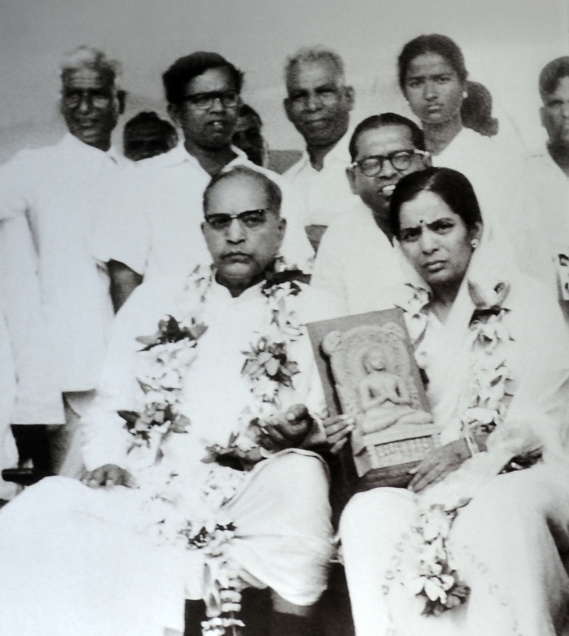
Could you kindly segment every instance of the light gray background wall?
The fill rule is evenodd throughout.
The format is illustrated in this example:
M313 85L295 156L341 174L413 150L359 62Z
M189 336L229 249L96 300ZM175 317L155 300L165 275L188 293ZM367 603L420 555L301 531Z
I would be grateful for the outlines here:
M404 42L421 33L438 32L451 36L463 49L472 79L485 83L492 92L505 134L517 128L525 146L537 146L544 137L538 118L537 73L546 62L569 51L566 0L280 0L48 0L0 0L0 161L22 146L48 143L62 133L55 103L58 89L57 66L60 53L82 43L100 46L124 63L124 86L130 92L129 115L145 107L163 108L160 75L176 57L200 49L219 51L247 72L245 98L261 112L271 148L301 148L300 139L285 118L281 106L283 95L282 67L285 57L301 45L321 43L336 48L345 58L349 80L357 87L358 101L354 122L373 112L392 110L410 114L396 86L395 59Z

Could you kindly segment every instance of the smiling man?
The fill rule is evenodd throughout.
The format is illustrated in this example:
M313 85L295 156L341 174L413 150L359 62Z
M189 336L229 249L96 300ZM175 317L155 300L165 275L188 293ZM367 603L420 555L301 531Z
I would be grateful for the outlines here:
M53 374L65 397L67 426L53 431L53 437L58 439L52 471L59 471L69 442L67 434L91 399L99 375L113 313L106 272L99 268L86 247L90 240L94 219L112 182L119 173L117 155L111 147L111 135L123 110L125 94L119 87L119 65L97 49L82 46L67 54L61 64L60 76L61 84L60 110L67 127L67 134L54 146L20 152L0 170L0 203L5 213L0 216L25 216L29 221L37 254L37 266L41 288L42 308L52 348L51 359ZM75 471L71 457L63 472Z
M273 181L248 167L239 166L216 176L205 191L202 228L211 257L210 264L197 270L180 286L141 284L117 316L97 399L86 421L85 461L89 470L80 484L70 480L45 480L0 514L0 559L2 563L0 622L15 634L50 633L56 633L72 605L78 609L73 632L155 636L184 632L184 599L205 600L210 620L216 618L229 628L239 605L239 593L244 587L270 588L274 612L269 636L307 636L311 633L308 616L327 583L327 568L333 549L326 465L310 448L325 440L321 426L324 400L304 322L333 317L328 303L306 284L299 270L285 270L278 257L287 224L280 215L281 191ZM46 555L47 569L35 564L33 589L23 584L38 553ZM14 539L20 528L32 529L27 542ZM53 533L39 519L54 519ZM46 611L26 612L21 609L39 605ZM95 594L88 581L103 582ZM72 554L80 554L83 568L78 568ZM58 572L55 592L52 571ZM185 633L199 633L187 625Z
M296 187L305 202L305 213L304 224L313 245L317 247L326 228L337 215L343 212L354 203L354 198L344 179L344 172L349 163L348 142L349 115L354 105L355 93L353 88L345 84L343 61L337 53L324 47L302 48L287 60L285 71L287 96L283 103L288 118L302 136L306 144L306 150L302 158L285 173L285 179Z
M332 223L323 238L315 261L312 285L325 289L343 303L347 313L359 313L369 310L370 290L397 283L401 277L399 260L392 245L393 237L388 221L389 201L397 183L405 175L425 168L429 163L429 157L425 150L423 134L416 124L404 117L393 113L384 113L364 120L357 126L352 136L349 147L352 163L346 170L347 181L354 195L359 197L358 202Z
M140 162L124 174L120 187L99 220L93 251L98 260L109 264L112 288L117 309L144 277L146 281L158 278L184 277L200 263L209 262L209 255L200 231L203 192L213 176L236 165L248 165L278 181L280 176L250 162L243 151L232 145L240 108L243 73L219 54L211 52L197 52L178 59L162 76L170 116L183 133L181 143L168 153ZM314 254L300 224L295 218L297 203L289 192L284 192L283 215L290 219L289 228L282 250L290 262L304 268Z

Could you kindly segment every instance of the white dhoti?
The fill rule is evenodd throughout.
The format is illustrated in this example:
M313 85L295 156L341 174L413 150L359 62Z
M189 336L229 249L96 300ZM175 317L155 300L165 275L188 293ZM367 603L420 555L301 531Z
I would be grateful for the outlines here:
M424 603L405 588L397 578L390 578L397 568L404 536L418 520L416 495L404 489L380 488L355 495L343 513L340 526L342 547L357 636L378 636L386 634L401 636L455 636L508 635L541 636L563 634L569 605L569 578L566 567L569 553L569 491L566 472L541 464L529 469L498 476L478 491L472 501L460 511L452 527L449 543L459 575L471 589L467 603L438 617L421 615Z
M0 562L3 566L0 581L0 628L3 636L25 636L40 633L44 636L110 636L162 636L165 628L183 631L184 599L190 595L185 591L203 580L203 562L198 549L190 551L178 546L154 546L146 536L135 531L144 494L141 490L118 487L111 489L91 489L74 480L58 477L44 480L18 497L0 512ZM292 604L309 605L315 602L325 588L332 547L327 473L323 461L313 454L300 451L284 451L259 464L247 476L234 497L219 510L236 526L235 536L226 547L226 553L245 582L258 587L269 587Z

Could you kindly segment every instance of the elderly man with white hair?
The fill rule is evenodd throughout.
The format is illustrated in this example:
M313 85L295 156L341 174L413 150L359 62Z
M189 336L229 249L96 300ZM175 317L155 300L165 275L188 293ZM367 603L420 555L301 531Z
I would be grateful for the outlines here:
M53 472L60 472L67 453L77 417L91 399L100 370L111 320L113 315L107 276L97 265L89 253L88 244L94 216L102 205L102 199L117 169L117 159L111 146L111 135L123 110L125 93L117 86L119 65L99 50L81 45L63 58L60 71L61 89L60 110L69 132L55 145L38 149L21 151L0 169L0 216L25 215L29 221L35 246L43 312L52 349L51 366L65 399L67 425L52 432L52 443L57 446ZM73 466L66 466L64 470L74 470Z
M312 244L316 248L325 229L338 215L356 204L359 199L351 192L345 177L345 171L351 162L348 146L350 137L348 133L349 115L354 105L355 97L354 89L345 83L343 60L336 52L321 46L299 49L286 60L285 73L287 95L284 106L288 118L302 136L306 144L306 150L300 160L285 173L285 179L296 188L305 201L305 213L304 224Z

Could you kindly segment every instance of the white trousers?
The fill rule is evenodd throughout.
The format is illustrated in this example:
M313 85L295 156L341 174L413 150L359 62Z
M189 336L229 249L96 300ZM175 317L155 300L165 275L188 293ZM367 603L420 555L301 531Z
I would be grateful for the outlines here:
M472 501L460 511L453 525L449 542L461 577L472 588L467 603L438 617L422 617L423 602L411 594L396 580L387 580L386 573L393 570L403 536L417 520L416 496L407 489L379 488L355 495L345 509L340 522L342 549L357 636L381 636L391 634L399 636L504 636L514 634L526 636L550 636L564 633L565 620L569 613L569 579L565 565L569 551L569 485L566 472L540 464L526 470L498 476L478 491Z

